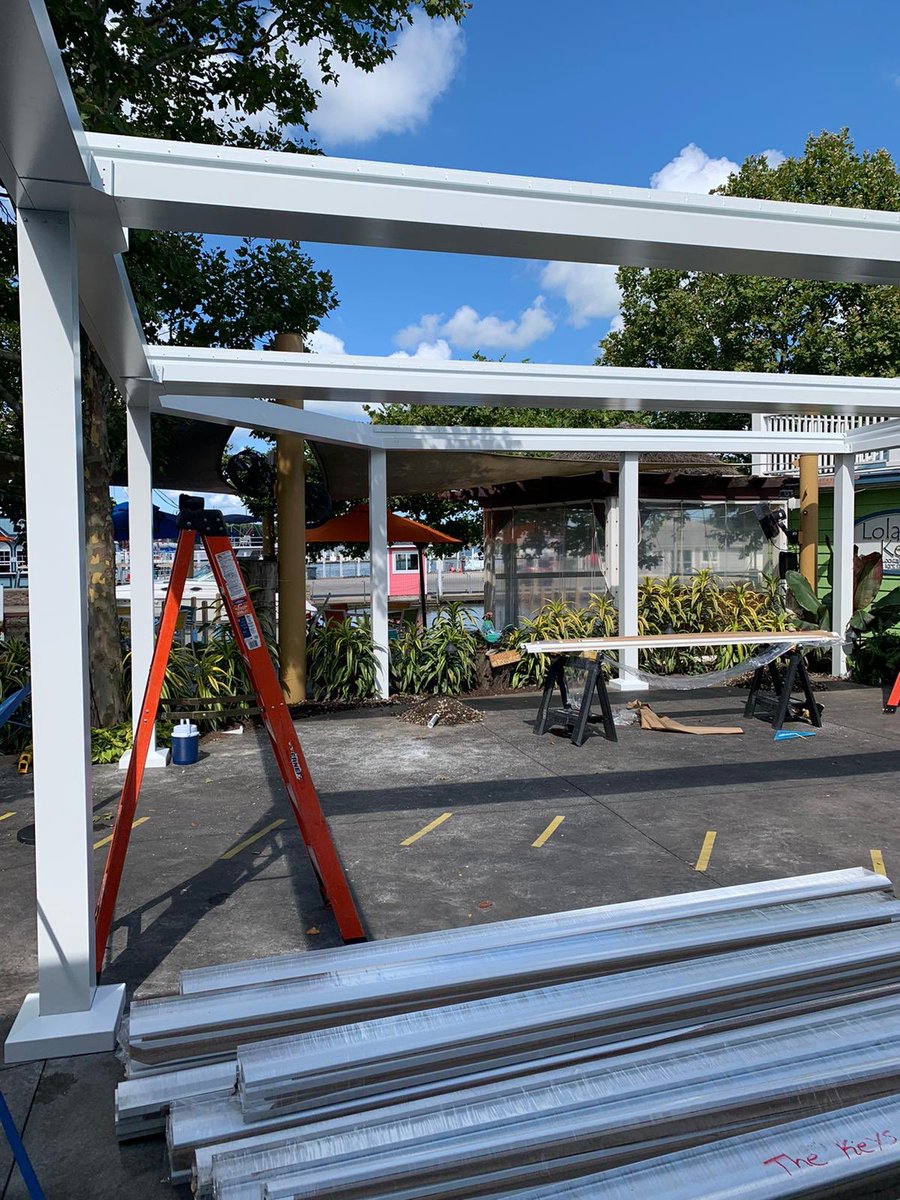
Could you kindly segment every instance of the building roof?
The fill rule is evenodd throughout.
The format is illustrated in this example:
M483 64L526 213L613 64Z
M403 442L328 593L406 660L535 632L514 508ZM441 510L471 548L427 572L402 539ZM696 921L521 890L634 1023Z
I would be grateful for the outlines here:
M368 543L370 538L369 525L369 504L359 504L343 515L334 517L317 528L307 529L306 536L307 543L332 543L337 544ZM461 544L460 540L420 522L389 512L387 516L387 533L389 544L406 542L417 545L444 543Z

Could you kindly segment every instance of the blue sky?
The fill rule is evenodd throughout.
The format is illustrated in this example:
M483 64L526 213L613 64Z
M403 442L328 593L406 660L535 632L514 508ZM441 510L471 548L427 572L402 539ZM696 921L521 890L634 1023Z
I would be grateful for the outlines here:
M755 4L702 0L650 0L614 5L603 0L568 0L552 9L537 0L478 0L460 29L422 20L400 37L395 59L368 77L347 68L337 89L327 90L312 129L329 155L704 192L725 179L731 165L756 152L800 153L808 133L849 126L859 148L885 147L900 159L900 11L895 0L756 0ZM331 269L341 302L315 342L320 351L379 355L404 352L467 359L476 348L489 355L562 363L590 363L616 312L615 269L308 244L317 265Z
M562 19L548 20L548 6L533 0L477 0L460 33L422 29L401 39L396 60L367 81L345 79L346 95L326 96L314 129L325 152L335 155L645 186L654 178L669 189L707 191L728 174L728 163L765 150L799 153L809 132L849 125L859 147L900 149L896 132L900 113L900 11L895 3L774 0L745 4L689 0L680 4L650 0L624 5L592 0L570 0L555 10ZM323 326L351 353L384 354L444 342L454 357L468 357L473 349L548 362L591 362L616 309L612 273L526 262L312 245L315 261L333 271L342 306Z

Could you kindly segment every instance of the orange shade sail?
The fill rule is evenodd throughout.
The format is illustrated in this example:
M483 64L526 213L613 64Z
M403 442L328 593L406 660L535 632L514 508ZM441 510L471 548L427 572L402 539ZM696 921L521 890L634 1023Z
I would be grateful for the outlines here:
M306 543L369 543L369 504L359 504L341 516L334 517L320 526L306 531ZM441 543L447 544L451 543L460 544L460 540L417 521L389 512L387 516L387 539L390 544L405 542L421 545Z

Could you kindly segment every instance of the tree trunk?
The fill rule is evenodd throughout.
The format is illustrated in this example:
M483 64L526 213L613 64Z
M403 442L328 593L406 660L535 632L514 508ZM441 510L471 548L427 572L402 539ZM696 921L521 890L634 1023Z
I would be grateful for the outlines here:
M83 401L85 517L89 614L91 720L95 727L105 728L125 721L121 643L115 593L115 552L110 494L111 465L108 432L109 403L112 385L98 356L91 346L86 345L82 357L82 391Z

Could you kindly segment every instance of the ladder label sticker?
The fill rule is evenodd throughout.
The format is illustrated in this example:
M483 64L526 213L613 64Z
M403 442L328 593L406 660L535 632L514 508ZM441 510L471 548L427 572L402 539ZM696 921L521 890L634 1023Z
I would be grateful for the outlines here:
M230 599L236 601L245 597L246 591L242 576L233 553L229 551L222 551L215 556Z
M255 621L248 613L247 615L238 616L238 625L247 649L251 651L259 649L262 643L258 628Z
M290 746L289 755L291 764L295 777L299 780L303 780L303 772L299 757L296 750L293 746Z

